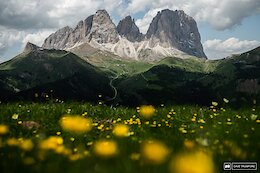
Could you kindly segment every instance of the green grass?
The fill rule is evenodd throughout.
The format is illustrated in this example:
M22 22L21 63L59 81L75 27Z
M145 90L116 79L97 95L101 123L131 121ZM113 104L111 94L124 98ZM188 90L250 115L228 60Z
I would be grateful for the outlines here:
M209 150L213 153L213 157L216 169L216 172L222 172L222 165L224 161L242 161L259 160L260 150L259 117L254 120L252 115L259 115L260 111L258 106L246 109L234 110L224 107L228 107L222 102L222 107L218 106L213 108L194 106L162 106L157 108L153 117L146 119L140 116L136 109L121 107L111 107L103 105L94 105L89 103L71 102L66 103L51 101L48 103L14 103L0 104L0 124L4 124L9 126L9 132L5 135L0 136L0 171L4 173L7 172L60 172L64 173L91 172L125 173L144 172L169 172L168 168L169 162L177 153L186 150L183 144L185 140L193 141L197 147L193 149L200 148ZM140 146L142 142L150 139L157 140L165 144L171 151L170 155L165 162L159 165L150 164L145 162L142 157L138 160L131 160L129 156L133 153L140 153ZM64 140L64 145L76 154L82 154L85 150L91 154L75 161L71 161L67 156L60 155L51 151L44 153L44 158L40 157L41 151L37 145L40 141L45 139L49 136L56 136L56 132L61 132L61 136ZM63 131L59 124L60 119L64 114L79 115L85 114L95 122L99 124L86 134L77 135ZM112 158L106 159L97 157L93 152L93 147L87 144L103 138L112 138L118 145L119 153ZM114 136L112 132L114 124L112 120L118 120L118 123L132 119L134 121L140 117L141 125L135 124L128 124L131 132L135 132L130 136L122 139ZM13 137L18 138L31 139L34 144L34 148L30 151L25 151L16 147L11 147L6 144L6 140ZM39 129L28 129L18 123L21 120L23 124L27 121L33 121L40 124ZM18 119L12 119L12 114L18 114ZM105 130L100 130L98 127L103 124ZM191 120L195 115L197 117L195 123ZM76 141L71 141L72 136ZM33 162L25 162L31 159Z
M106 72L111 73L111 75L122 75L131 76L145 71L152 67L152 64L145 62L119 58L114 55L108 53L104 54L97 53L89 57L83 58L84 59L91 64L97 67Z
M207 60L199 58L194 57L190 58L184 58L184 59L176 57L167 57L157 63L158 64L163 64L167 65L171 67L178 68L184 70L188 72L193 72L206 73L210 73L215 71L218 67L222 61L223 60Z

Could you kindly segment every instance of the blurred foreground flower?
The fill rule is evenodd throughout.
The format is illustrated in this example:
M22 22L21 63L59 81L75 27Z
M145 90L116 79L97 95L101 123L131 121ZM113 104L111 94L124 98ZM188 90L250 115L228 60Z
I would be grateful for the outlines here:
M229 100L225 98L223 98L223 100L225 103L229 103Z
M40 141L39 146L39 148L46 150L56 150L59 146L63 144L63 139L62 137L54 136L50 136L50 137L44 140Z
M19 116L18 114L13 114L12 117L12 119L17 120Z
M212 104L212 105L216 107L217 105L218 107L218 103L213 101Z
M101 141L97 141L94 145L94 150L95 154L101 157L105 157L106 158L111 157L117 154L118 152L117 143L111 140L99 140Z
M170 163L170 169L172 173L214 173L214 163L212 158L210 154L200 150L197 151L181 153L174 157Z
M186 149L193 149L195 146L195 142L190 140L185 140L183 144Z
M251 118L252 121L255 121L257 119L258 115L252 114L250 118Z
M6 125L0 124L0 135L3 135L9 132L9 127Z
M18 139L14 138L9 138L9 140L8 138L6 142L8 146L18 146L20 142L19 141Z
M141 106L139 111L140 115L141 115L146 118L147 118L151 117L154 113L155 112L155 108L151 105L145 105Z
M30 140L32 139L23 139L9 138L6 142L8 146L17 147L18 147L23 150L25 151L29 151L33 149L34 145L32 141Z
M113 134L119 137L125 137L129 136L129 127L126 125L122 124L118 124L114 127Z
M65 116L60 119L60 124L65 131L67 131L77 133L81 133L90 131L92 128L92 120L88 118L84 118L79 116Z
M26 140L22 140L19 146L22 150L27 151L29 151L33 149L34 145L32 141L30 140L32 139L24 139Z
M142 156L148 163L155 164L159 164L163 163L166 159L169 153L169 148L168 150L167 146L160 142L156 141L146 141L145 143L144 141L141 152Z

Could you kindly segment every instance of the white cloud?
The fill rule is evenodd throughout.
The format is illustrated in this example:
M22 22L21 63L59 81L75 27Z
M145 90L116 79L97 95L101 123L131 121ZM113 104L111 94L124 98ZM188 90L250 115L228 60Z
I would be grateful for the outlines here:
M14 44L18 42L23 38L25 34L24 32L11 29L11 30L1 27L0 28L0 55L3 55L7 50L8 52L9 47L13 46Z
M147 0L143 2L143 6L150 9L146 13L143 20L139 20L138 26L145 28L149 28L149 23L147 23L147 19L151 21L149 14L155 9L161 9L168 8L174 10L183 10L189 15L195 18L197 22L204 22L209 24L215 29L219 30L223 30L231 28L237 25L241 24L242 20L247 17L256 14L260 14L260 0L217 0L219 1L213 0L184 0L186 1L180 0L159 0L157 1ZM138 8L137 12L141 10L145 11L145 8ZM132 3L133 3L138 0L133 0ZM128 10L131 9L129 5Z
M24 1L16 0L0 0L0 55L3 56L6 52L11 51L12 47L16 44L21 44L21 49L23 49L25 42L30 41L40 46L46 36L47 37L50 31L54 31L60 28L68 25L74 27L80 20L84 20L86 18L90 15L95 13L99 9L106 9L110 14L114 16L123 11L123 6L125 5L122 0L54 0L22 0Z
M53 30L41 30L35 33L30 33L26 34L22 41L23 45L22 47L24 47L27 42L30 42L38 46L41 46L46 38L52 33L55 31Z
M226 40L212 39L214 40L208 40L203 43L204 50L207 55L209 59L216 59L223 58L229 56L233 54L237 54L245 52L254 48L260 46L260 41L252 40L240 40L237 38L236 38L233 37Z
M47 35L48 30L56 30L67 25L72 27L76 25L77 22L95 13L96 10L101 9L106 9L110 14L113 19L119 20L117 16L134 15L145 13L143 20L136 18L136 22L142 32L146 33L150 23L157 12L163 9L168 8L173 10L177 9L181 9L191 16L195 18L197 22L204 22L211 25L214 29L223 30L228 29L240 24L243 19L251 15L258 14L260 13L260 0L194 0L54 0L0 0L0 31L3 36L0 35L0 56L9 49L9 47L17 43L23 44L27 39L38 44L42 42L44 36ZM2 30L1 28L6 28L6 30Z
M126 12L134 14L133 13L141 12L140 11L146 10L147 7L150 6L151 0L132 0L128 5L128 6L126 10Z
M182 9L188 14L194 17L198 21L209 23L213 27L216 29L221 30L227 29L233 26L240 24L243 19L253 14L260 13L260 1L258 0L201 0L173 0L130 0L132 1L124 0L54 0L22 0L0 0L0 25L7 27L16 29L51 28L58 28L67 25L74 26L76 22L87 17L99 9L106 9L114 16L122 16L130 14L134 15L140 12L145 12L149 18L149 12L150 13L156 9L168 8L173 10L178 9ZM140 20L139 25L145 25ZM148 18L143 20L144 23Z
M31 31L20 31L12 29L8 29L1 27L0 28L0 55L2 56L6 53L4 52L11 51L8 49L10 49L16 44L21 44L21 50L22 50L27 42L31 42L39 46L41 46L43 43L44 39L48 37L54 30L40 30L35 32Z

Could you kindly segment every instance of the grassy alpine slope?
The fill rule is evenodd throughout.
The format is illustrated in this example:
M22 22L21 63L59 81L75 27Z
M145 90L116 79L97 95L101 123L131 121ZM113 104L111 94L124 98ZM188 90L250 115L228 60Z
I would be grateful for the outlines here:
M0 82L1 90L5 91L0 95L0 99L4 98L6 92L10 92L12 94L7 95L8 100L18 100L18 98L25 99L32 99L36 93L40 94L45 93L51 94L55 96L55 98L72 99L79 99L77 100L85 99L89 101L96 101L99 93L107 96L111 96L113 92L109 85L109 79L104 72L83 60L81 58L70 52L58 50L37 50L20 54L14 58L7 62L0 64Z
M47 103L14 103L0 104L0 117L1 121L0 130L0 168L2 173L23 172L60 172L64 173L75 172L98 172L116 173L153 172L173 173L177 171L181 173L187 171L197 173L215 173L222 172L222 165L224 161L242 161L259 160L260 135L259 130L259 108L256 104L249 109L232 110L228 108L228 100L224 99L221 103L212 102L212 106L208 107L188 106L166 106L162 105L156 108L149 106L142 106L134 109L119 107L108 107L100 102L96 105L75 102L65 103L59 100L52 100Z
M260 78L260 55L259 53L260 47L248 52L225 59L212 61L193 58L187 59L182 59L174 57L170 57L166 58L154 65L148 70L122 79L116 84L119 91L119 101L128 105L149 104L159 105L160 103L171 104L197 104L206 105L212 100L220 100L224 97L230 98L233 105L239 106L246 105L254 99L260 100L259 96L260 88L259 84Z

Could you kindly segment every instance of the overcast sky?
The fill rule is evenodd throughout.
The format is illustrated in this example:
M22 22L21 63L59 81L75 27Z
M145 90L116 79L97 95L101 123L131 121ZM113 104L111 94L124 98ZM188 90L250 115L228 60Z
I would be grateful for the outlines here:
M197 21L205 53L210 59L223 58L232 54L240 53L251 49L260 46L260 0L0 0L0 62L6 61L21 52L27 41L34 43L41 46L45 38L50 34L58 29L67 25L73 27L81 20L96 12L99 9L107 9L116 25L119 20L127 15L133 16L142 33L146 33L152 19L158 11L168 8L174 10L183 10Z

